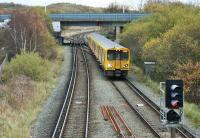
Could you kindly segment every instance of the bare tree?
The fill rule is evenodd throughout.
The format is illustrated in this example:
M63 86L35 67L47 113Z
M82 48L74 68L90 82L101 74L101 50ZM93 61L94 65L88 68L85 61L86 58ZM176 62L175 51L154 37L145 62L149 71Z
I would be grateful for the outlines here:
M38 13L33 11L29 9L30 10L18 11L17 11L13 14L10 25L11 29L10 28L10 33L13 43L15 47L15 52L18 53L22 51L27 51L31 52L32 51L36 51L41 44L43 40L42 38L43 38L42 36L48 32L48 29L46 24L44 20Z
M120 5L115 3L111 3L105 10L105 12L111 13L115 13L124 12L122 13L126 12L124 13L130 12L129 7L124 5Z

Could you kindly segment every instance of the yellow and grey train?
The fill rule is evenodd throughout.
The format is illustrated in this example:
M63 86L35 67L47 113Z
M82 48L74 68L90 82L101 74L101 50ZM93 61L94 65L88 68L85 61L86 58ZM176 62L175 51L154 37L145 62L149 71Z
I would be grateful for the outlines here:
M130 51L129 49L114 42L99 34L95 33L91 33L87 35L88 43L89 46L96 57L100 63L104 71L104 73L106 76L113 77L126 77L130 68Z

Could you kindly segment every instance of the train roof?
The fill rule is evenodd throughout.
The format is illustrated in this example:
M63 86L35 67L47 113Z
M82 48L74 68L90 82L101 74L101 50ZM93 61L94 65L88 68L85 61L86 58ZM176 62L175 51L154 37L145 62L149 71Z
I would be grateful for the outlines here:
M103 45L101 46L107 49L116 48L125 48L125 47L115 42L114 42L107 38L102 35L95 33L91 33L90 36L91 36L97 41Z

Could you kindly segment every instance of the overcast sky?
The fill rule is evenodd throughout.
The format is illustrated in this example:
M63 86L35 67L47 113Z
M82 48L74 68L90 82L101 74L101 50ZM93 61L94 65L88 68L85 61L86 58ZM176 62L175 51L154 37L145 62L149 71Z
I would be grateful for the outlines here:
M138 6L141 2L142 1L143 3L147 0L0 0L0 3L5 2L11 2L27 5L35 5L33 6L37 5L44 6L46 2L47 5L53 3L66 2L71 3L75 3L85 5L97 7L106 7L111 3L116 1L119 4L124 4L129 6L133 8ZM187 2L195 2L200 1L200 0L180 0L178 1Z

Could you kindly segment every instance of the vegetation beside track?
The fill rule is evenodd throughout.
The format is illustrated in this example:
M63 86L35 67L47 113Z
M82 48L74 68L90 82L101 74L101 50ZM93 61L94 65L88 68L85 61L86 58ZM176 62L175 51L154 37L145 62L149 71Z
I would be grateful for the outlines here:
M139 81L145 84L153 89L153 91L159 94L159 82L164 81L171 78L176 79L183 79L184 81L185 99L189 102L185 102L184 110L185 116L189 118L196 128L200 126L200 107L199 109L200 101L200 40L199 42L200 34L200 11L199 7L195 7L178 3L173 4L149 4L145 6L145 11L152 12L152 16L127 24L123 32L120 36L122 45L129 47L132 51L133 71L136 75ZM155 61L156 65L155 72L148 76L145 76L143 72L143 63L146 61Z
M132 69L131 68L131 72L135 74L137 78L137 79L139 82L144 84L152 89L153 91L154 92L159 95L160 91L159 87L160 87L158 82L155 81L150 78L150 76L148 76L144 75L142 70L140 69L142 68L140 68L135 65L134 65ZM199 127L200 125L200 109L198 105L192 103L186 102L185 101L184 108L184 113L187 118L191 120L192 124L196 127Z
M1 30L2 32L0 38L4 38L0 47L4 47L9 56L9 63L6 65L0 85L0 137L12 138L14 137L19 138L26 137L30 137L31 126L33 122L42 108L42 105L47 98L51 93L57 82L60 74L61 68L62 63L64 59L64 48L58 46L55 41L51 33L51 26L50 21L46 14L37 8L29 8L22 10L16 10L14 14L13 19L10 24L10 29Z
M152 61L156 62L155 70L150 76L150 78L157 82L164 81L169 78L182 79L184 80L185 92L185 99L189 102L193 102L196 104L200 104L200 51L200 15L200 11L199 7L190 6L178 3L168 4L147 4L145 7L145 11L153 13L152 15L137 21L134 21L126 26L123 32L120 37L122 45L124 45L132 49L132 57L134 64L142 68L145 61Z
M31 126L33 122L36 118L38 114L41 110L42 109L42 105L47 98L51 93L53 89L56 85L58 81L60 74L60 68L63 60L63 56L62 56L64 51L63 48L58 48L59 53L60 53L58 57L52 61L48 61L49 63L48 77L49 78L41 81L36 81L24 75L19 75L19 74L14 77L11 78L4 83L0 85L0 107L1 105L0 114L0 133L1 131L0 137L12 138L14 137L19 138L26 137L30 137L30 134Z
M159 83L153 80L148 76L144 75L142 70L140 69L142 68L140 68L135 65L134 64L131 70L131 73L135 74L137 78L138 81L142 83L143 83L147 84L145 85L151 88L156 94L159 94L160 93L159 84Z

